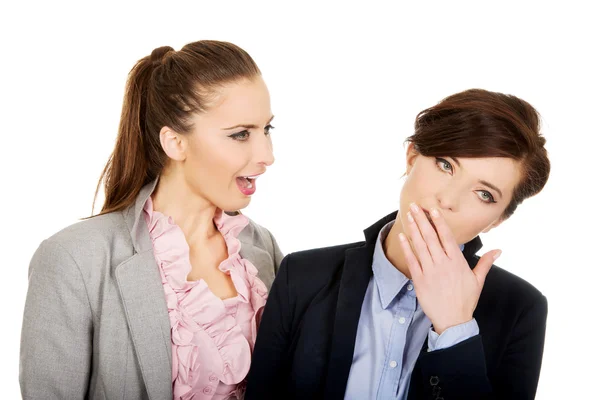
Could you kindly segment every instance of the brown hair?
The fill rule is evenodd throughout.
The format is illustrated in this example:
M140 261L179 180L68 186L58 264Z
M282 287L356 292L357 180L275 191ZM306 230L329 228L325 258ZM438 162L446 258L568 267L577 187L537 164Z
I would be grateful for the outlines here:
M242 79L251 79L260 74L260 70L247 52L237 46L226 42L204 40L187 44L179 52L168 46L155 48L150 55L139 60L129 73L115 147L102 173L97 186L94 204L100 187L104 181L105 199L100 214L122 210L133 204L141 188L158 177L165 165L167 157L161 146L159 132L165 125L180 133L189 133L193 126L189 121L193 113L206 112L218 89L222 85Z
M520 162L522 176L514 191L513 196L503 215L504 219L509 218L524 200L540 192L548 180L550 169L550 162L544 147L546 140L540 133L540 124L538 112L527 102L515 96L478 89L472 89L449 96L436 105L420 112L415 119L415 133L406 140L413 143L417 152L428 157L462 157L467 158L506 157Z

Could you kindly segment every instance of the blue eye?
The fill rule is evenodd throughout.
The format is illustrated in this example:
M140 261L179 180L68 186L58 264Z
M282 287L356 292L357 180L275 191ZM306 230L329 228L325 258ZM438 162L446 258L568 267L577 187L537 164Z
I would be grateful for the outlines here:
M436 164L441 171L446 172L452 173L453 172L453 168L451 163L446 160L442 158L435 158L436 162Z

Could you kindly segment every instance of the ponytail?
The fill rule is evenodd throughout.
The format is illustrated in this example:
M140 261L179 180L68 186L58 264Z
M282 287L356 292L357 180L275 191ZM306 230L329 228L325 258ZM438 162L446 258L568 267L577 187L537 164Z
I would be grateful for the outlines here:
M144 139L146 135L146 117L148 88L155 67L160 64L164 55L173 50L169 45L154 50L150 56L145 57L138 61L129 74L126 86L116 145L102 173L97 186L94 198L94 205L101 183L105 183L105 201L100 213L103 214L122 209L134 202L137 195L143 186L156 178L148 169L148 162Z

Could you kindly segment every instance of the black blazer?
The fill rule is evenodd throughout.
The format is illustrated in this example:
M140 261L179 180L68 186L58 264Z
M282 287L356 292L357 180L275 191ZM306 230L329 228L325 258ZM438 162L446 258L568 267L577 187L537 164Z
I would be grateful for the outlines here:
M343 399L353 358L356 334L363 300L372 272L372 258L379 231L387 223L395 219L397 213L392 213L364 231L366 241L339 246L293 253L284 258L269 295L259 330L247 383L246 400L286 399ZM413 370L408 395L408 400L425 399L463 400L472 399L534 399L536 391L543 353L547 307L546 298L529 283L493 265L488 275L474 315L480 329L480 334L449 348L427 353L427 340ZM472 269L480 258L474 254L483 246L478 237L465 245L463 252Z

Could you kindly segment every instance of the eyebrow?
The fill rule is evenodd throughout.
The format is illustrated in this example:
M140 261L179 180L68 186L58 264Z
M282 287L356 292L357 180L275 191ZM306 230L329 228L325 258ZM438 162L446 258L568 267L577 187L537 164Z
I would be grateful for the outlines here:
M479 183L492 189L499 193L499 194L502 199L503 195L502 192L499 188L492 184L484 180L479 180ZM460 167L461 167L461 165L457 158L453 157L449 157Z
M238 128L253 129L258 129L260 128L256 125L252 124L239 124L234 126L226 128L223 128L223 130L229 130ZM270 122L271 123L274 118L274 116L273 114L267 123L267 126Z
M457 158L453 157L449 157L460 167L461 167L461 165Z
M503 197L501 190L492 184L488 182L483 180L479 180L479 184L480 183L498 192L501 198Z

